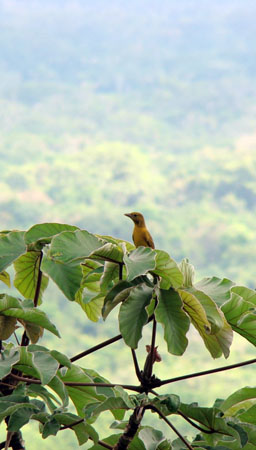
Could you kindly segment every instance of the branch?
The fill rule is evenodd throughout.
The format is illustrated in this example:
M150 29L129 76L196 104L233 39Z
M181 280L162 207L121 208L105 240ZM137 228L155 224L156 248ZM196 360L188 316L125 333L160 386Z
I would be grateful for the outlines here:
M135 408L133 413L130 417L128 424L125 429L124 432L117 443L113 448L113 450L126 450L136 434L139 427L144 414L145 408L144 406L139 406Z
M159 409L153 405L148 405L144 408L146 409L150 409L153 411L157 412L159 415L169 426L173 430L186 446L189 450L193 450L193 448L189 443L179 432L174 426Z
M73 362L96 351L119 340L122 339L122 335L120 334L103 342L77 355L71 358L70 359L71 362Z
M141 374L138 363L135 350L133 349L131 349L132 353L133 360L136 374L139 381L141 381Z
M39 262L38 269L38 276L36 288L34 299L34 307L37 307L38 303L39 296L40 292L42 277L41 264L43 256L43 252L41 250L40 252Z
M108 387L113 388L117 386L122 387L122 388L132 390L140 393L142 392L142 388L138 386L121 384L101 383L92 383L72 382L64 382L62 383L66 386L82 386L89 387L87 386L96 387ZM11 373L10 375L14 378L19 381L25 382L29 384L42 384L40 380L32 378L29 378L21 376Z
M154 360L155 345L156 333L157 321L156 323L155 314L153 317L153 325L152 332L151 347L149 356L149 360L148 373L144 374L150 378L152 374L152 372Z
M158 382L157 387L159 387L166 384L184 380L187 379L215 373L232 369L240 367L251 364L256 363L256 359L252 359L247 361L230 365L218 368L190 374L161 381Z

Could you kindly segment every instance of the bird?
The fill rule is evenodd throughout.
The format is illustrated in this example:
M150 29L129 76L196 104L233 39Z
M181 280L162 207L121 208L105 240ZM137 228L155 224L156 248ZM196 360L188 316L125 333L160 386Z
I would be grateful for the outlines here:
M135 246L138 247L140 246L149 247L153 249L155 248L154 242L151 235L148 230L145 223L145 220L142 214L138 212L133 212L124 214L126 216L132 219L134 223L134 228L132 236Z

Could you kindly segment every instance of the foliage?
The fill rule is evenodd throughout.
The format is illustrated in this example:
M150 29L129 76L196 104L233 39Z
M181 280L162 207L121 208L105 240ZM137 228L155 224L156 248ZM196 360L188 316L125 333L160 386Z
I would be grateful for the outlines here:
M168 352L174 355L182 356L188 345L187 333L191 325L197 330L212 358L217 358L223 355L228 359L234 331L256 346L256 296L254 291L225 278L208 277L194 284L194 267L185 259L179 264L164 251L140 247L136 249L130 243L108 236L99 236L69 225L54 223L44 223L32 226L28 231L3 231L0 236L1 281L7 286L11 283L7 270L12 265L15 271L14 286L23 299L4 293L0 294L0 340L7 340L21 325L24 330L20 344L2 342L0 373L2 381L0 403L0 419L6 421L8 432L19 433L21 428L32 420L38 421L40 434L45 438L70 427L75 433L80 446L89 439L94 442L93 449L101 448L101 442L93 424L103 412L110 410L116 421L111 428L121 429L122 433L105 438L103 445L118 448L121 442L130 448L153 449L173 449L196 448L201 449L226 448L251 450L256 432L255 414L256 390L252 387L245 387L224 400L217 400L213 407L201 407L197 404L185 404L179 396L170 393L155 396L157 388L172 383L175 379L159 380L153 373L153 364L162 360L155 346L157 324L162 324ZM108 321L110 312L115 308L119 308L118 322L121 334L101 346L109 345L117 339L123 339L124 343L131 348L136 374L139 381L138 385L113 384L91 369L80 367L74 363L82 355L69 359L63 352L37 344L45 329L59 337L59 332L39 306L50 277L70 301L78 304L89 320L95 322L101 317ZM143 414L155 413L177 433L180 439L172 441L159 431L142 425ZM135 351L145 328L153 321L152 336L143 370L139 369ZM201 432L190 442L175 429L169 419L170 414L181 416ZM69 400L73 403L77 414L69 411ZM131 414L129 421L125 416L128 410ZM136 393L129 396L126 391L132 390Z

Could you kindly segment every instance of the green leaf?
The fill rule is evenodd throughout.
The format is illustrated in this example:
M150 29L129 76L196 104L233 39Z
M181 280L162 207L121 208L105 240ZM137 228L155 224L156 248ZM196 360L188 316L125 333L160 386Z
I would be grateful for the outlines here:
M255 425L256 411L256 404L254 405L246 411L241 414L238 415L239 420L242 420L240 421L250 423L254 425Z
M30 299L34 299L38 280L39 272L39 266L41 258L41 251L30 251L20 256L14 263L16 274L14 280L14 285L24 297ZM42 275L41 284L39 297L39 301L41 300L43 292L47 287L49 279L43 273Z
M164 415L174 414L178 411L180 404L180 397L174 394L170 394L168 395L158 395L160 396L154 398L150 403L157 407Z
M37 412L41 410L36 407L36 406L31 404L30 406L25 406L16 410L16 411L12 413L8 422L8 431L18 432L24 425L28 423L32 415Z
M134 400L130 399L128 395L124 396L110 397L105 400L106 401L100 402L92 402L94 403L88 405L85 410L85 414L88 419L93 416L97 416L102 412L110 410L110 411L122 409L126 410L133 409L135 406ZM119 394L118 390L117 392L117 396Z
M61 233L53 238L51 246L50 255L53 259L61 262L67 264L75 266L80 264L87 257L97 249L103 246L105 242L94 235L90 233L85 230L78 230L74 232L69 231Z
M45 439L49 436L51 435L55 436L59 430L60 429L60 425L55 418L56 417L51 417L50 420L49 420L44 424L42 432L42 438Z
M212 278L207 277L195 284L195 288L202 291L209 296L216 302L219 307L231 297L231 289L234 284L231 280L225 278L221 279L216 277L212 277Z
M224 326L224 322L226 322L226 320L223 313L210 296L192 286L192 287L187 288L186 291L187 291L194 295L197 299L202 305L206 313L207 318L211 325L211 331L210 329L211 335L215 333Z
M244 337L250 342L256 346L256 309L252 303L244 300L241 296L234 292L232 292L231 299L224 303L221 308L224 313L226 318L231 325L234 330L235 331Z
M121 263L123 260L123 251L121 247L117 245L110 243L105 243L102 247L98 248L91 253L89 255L90 258L102 261L108 261L112 262Z
M131 252L129 255L125 254L123 259L126 267L127 273L127 281L131 281L138 276L145 275L149 271L155 268L156 264L155 260L156 258L156 251L151 249L152 248L144 247L140 246Z
M160 276L162 278L160 286L164 289L169 289L171 286L175 288L180 288L183 284L183 276L177 264L165 251L159 250L155 250L156 254L156 266L154 270L152 270L153 273Z
M74 404L76 408L78 415L82 417L84 416L84 407L88 404L99 400L101 401L105 399L105 396L97 394L95 387L87 386L66 386L69 396ZM69 368L64 375L61 375L62 382L93 383L92 377L87 374L86 371L73 364L70 370Z
M85 289L82 294L79 295L79 290L76 296L76 301L82 308L85 312L90 321L97 322L101 316L101 313L104 301L104 297L100 294L96 294L89 291L90 290Z
M53 351L50 351L51 356L57 360L62 366L67 366L65 367L71 368L71 362L69 358L64 354L56 350L51 350Z
M105 320L108 315L116 305L125 300L128 298L129 294L133 287L137 285L137 281L141 284L141 281L139 277L139 281L138 279L132 281L134 282L129 282L125 280L118 281L114 286L107 294L104 300L104 303L102 311L103 319Z
M0 340L5 340L9 338L15 330L16 328L17 319L13 317L8 317L1 315L0 316Z
M78 227L70 225L58 223L43 223L41 224L37 224L31 227L25 234L25 243L27 244L31 244L38 241L47 244L51 242L52 237L64 231L74 231L78 229Z
M220 409L226 414L224 415L234 415L236 412L244 407L244 402L246 402L251 399L256 400L256 388L247 386L247 387L242 388L233 393L220 405ZM251 406L251 403L249 403L249 406Z
M5 295L3 299L0 303L0 309L4 308L1 313L2 315L11 317L15 317L22 320L36 324L46 329L54 334L59 337L59 333L55 326L48 318L45 313L38 308L30 307L26 305L29 303L19 301L16 299L7 295Z
M2 271L11 264L21 255L26 252L26 246L24 241L24 237L25 231L14 231L4 235L0 235L0 272L4 272Z
M233 292L237 294L241 297L246 301L256 306L256 291L243 286L235 286L231 288L231 292Z
M127 345L134 349L137 348L138 342L142 336L142 330L143 326L147 323L148 317L145 307L149 305L152 297L153 289L143 285L135 287L131 290L128 297L126 301L122 303L119 313L119 321L120 331Z
M206 346L213 358L221 357L222 351L226 359L229 355L229 351L233 337L232 329L225 319L223 313L220 311L217 316L217 311L209 301L213 303L211 299L202 292L192 288L185 290L178 289L178 291L184 303L184 309L189 315L193 324L203 339ZM206 312L197 297L199 297L208 308L213 315L214 319L222 327L220 328L215 327L215 334L210 334L211 330L211 326L207 318ZM220 320L220 319L222 319L222 324ZM220 313L223 317L221 318Z
M121 433L119 434L114 434L103 439L102 441L107 444L111 446L112 447L117 443L122 434ZM89 447L89 450L102 450L102 445L100 444L96 444L91 447ZM140 450L139 448L138 450Z
M56 262L48 258L43 258L42 265L42 270L48 274L49 276L57 285L64 294L67 299L73 301L75 300L76 292L79 290L82 278L82 270L80 266L70 266L57 261Z
M56 374L59 365L55 358L52 357L50 353L46 352L38 351L34 352L33 351L32 362L34 367L38 372L40 376L41 381L43 385L47 384L51 383L50 382Z
M158 304L155 310L155 314L156 320L162 324L164 328L164 338L167 343L168 349L169 352L175 355L182 355L188 345L188 341L186 335L190 325L190 321L188 317L185 313L182 308L183 305L179 295L174 289L170 288L169 290L160 289L158 295Z
M0 379L4 378L6 376L11 372L12 368L19 360L20 358L18 349L12 348L9 354L5 352L3 354L3 359L1 360L0 369Z
M147 426L145 427L144 427L139 431L138 436L141 440L145 446L146 450L157 450L158 447L161 442L165 440L165 439L162 432L152 428L148 426Z
M8 273L9 272L4 271L0 273L0 280L4 283L10 288L11 287L10 276Z
M104 267L104 271L101 278L100 283L100 284L102 291L106 291L109 287L111 282L117 280L119 275L119 265L115 263L106 261Z

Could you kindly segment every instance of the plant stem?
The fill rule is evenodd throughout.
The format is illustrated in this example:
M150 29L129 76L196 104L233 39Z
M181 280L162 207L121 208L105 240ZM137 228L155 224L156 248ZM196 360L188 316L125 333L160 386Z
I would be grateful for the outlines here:
M158 408L152 405L148 405L147 407L146 405L146 409L150 409L158 413L159 415L172 429L182 441L186 446L189 450L193 450L193 448L189 443L179 432L175 427L166 417Z
M141 374L138 363L135 350L133 349L131 349L134 365L136 374L139 381L141 381Z
M39 298L40 291L42 278L41 264L43 256L43 252L41 250L40 252L38 268L38 277L37 282L34 299L34 306L37 307Z
M155 346L156 332L157 323L154 314L153 319L153 324L152 333L151 346L149 358L149 365L148 372L147 376L150 378L152 374L154 359Z
M117 341L121 339L122 339L122 335L120 334L103 342L85 351L84 351L77 355L71 358L70 359L71 362L73 362L96 351Z
M82 386L89 387L87 386L96 387L108 387L113 388L117 386L119 386L125 389L127 389L135 391L140 393L142 392L142 388L138 386L121 384L114 383L116 384L108 383L93 383L73 382L63 382L65 386ZM26 382L30 384L41 384L41 381L37 379L33 378L29 378L18 375L11 373L10 376L11 376L17 380L20 381Z
M243 362L230 365L218 368L190 374L161 381L158 382L157 387L167 384L192 378L201 376L215 373L232 369L240 367L251 364L256 363L256 359L252 359L252 360L245 361Z

